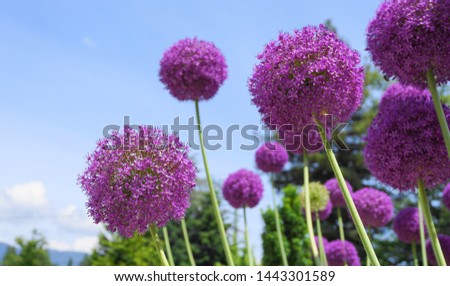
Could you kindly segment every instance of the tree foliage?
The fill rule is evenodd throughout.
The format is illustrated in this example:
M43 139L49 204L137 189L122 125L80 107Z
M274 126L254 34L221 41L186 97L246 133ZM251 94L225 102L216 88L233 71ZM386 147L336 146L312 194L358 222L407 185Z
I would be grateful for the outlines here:
M8 247L7 251L3 259L2 265L7 266L48 266L52 265L49 256L48 251L45 249L46 243L44 236L35 230L33 230L32 237L29 241L21 237L16 238L16 243L19 248L11 247L13 246Z

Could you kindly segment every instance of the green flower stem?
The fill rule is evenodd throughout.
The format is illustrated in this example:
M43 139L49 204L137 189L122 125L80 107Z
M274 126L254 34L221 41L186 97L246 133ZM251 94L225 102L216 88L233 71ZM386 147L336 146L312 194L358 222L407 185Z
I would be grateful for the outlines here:
M247 220L246 210L246 206L243 207L244 216L245 234L246 245L248 264L249 266L253 266L253 261L252 257L250 241L249 236Z
M273 203L275 219L276 228L279 246L281 254L282 260L284 266L288 266L288 262L285 249L281 228L279 213L277 204L276 199L276 194L274 184L273 176L272 174L270 175L271 181Z
M328 266L327 258L325 252L325 251L322 234L320 218L318 211L315 212L316 221L316 225L318 236L319 248L319 252L321 264L323 266Z
M316 265L320 265L320 261L317 247L314 235L314 233L312 221L311 208L310 200L309 179L309 166L308 161L307 154L306 150L303 151L304 171L304 182L305 202L305 210L307 226L312 254L315 261Z
M420 178L418 181L418 185L419 201L422 208L423 213L425 220L429 236L437 263L440 266L446 266L446 262L440 245L435 227L433 221L425 189L423 181Z
M205 171L210 192L211 199L215 217L218 227L221 240L224 250L228 266L234 266L234 263L231 251L228 242L225 230L217 199L212 179L210 175L203 139L198 101L199 100L195 100L195 104L197 121L197 125L198 127L201 150L202 155L204 163Z
M380 266L380 264L374 250L369 238L366 232L363 224L352 198L347 186L344 178L330 144L326 137L325 130L322 124L317 119L317 123L320 127L320 135L325 147L325 151L331 166L338 182L343 195L347 206L355 224L358 233L367 255L369 256L370 260L374 266Z
M419 265L418 262L417 252L416 247L416 243L414 242L412 242L411 247L412 247L412 251L414 263L414 266L418 266Z
M337 209L338 225L340 237L341 241L344 242L345 240L345 236L343 222L342 218L341 209L339 206Z
M420 204L420 202L418 202L419 218L419 225L421 244L421 252L423 264L423 266L428 266L428 263L426 249L426 242L424 225L423 220L423 213L422 208Z
M150 226L150 232L155 246L162 265L163 266L170 266L168 261L165 255L163 247L162 248L161 243L159 237L157 233L158 228L154 225Z
M175 266L174 261L170 244L168 232L167 227L163 227L163 235L165 243L165 247L166 249L169 262L170 266Z
M190 263L191 263L191 266L196 266L191 247L190 241L187 230L185 219L183 218L181 221L182 230L184 239L185 240L186 248Z
M372 240L371 231L370 227L367 228L367 233L370 240ZM367 256L366 259L366 266L371 266L371 262L369 256Z
M427 77L428 85L432 98L434 105L435 110L438 118L439 123L444 140L448 155L448 156L450 160L450 133L448 125L443 109L442 104L440 100L439 95L437 91L435 77L434 73L431 69L427 71Z

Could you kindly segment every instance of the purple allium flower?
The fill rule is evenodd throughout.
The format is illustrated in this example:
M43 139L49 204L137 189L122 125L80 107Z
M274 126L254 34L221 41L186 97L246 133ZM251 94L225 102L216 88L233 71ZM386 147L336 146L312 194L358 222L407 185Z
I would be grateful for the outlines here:
M400 211L395 218L393 224L393 229L397 236L399 240L405 243L420 242L420 227L419 212L418 208L414 207L409 207ZM426 227L423 221L424 229L426 232Z
M259 176L255 173L246 169L242 169L238 171L229 175L225 181L222 188L224 198L235 208L241 208L245 206L252 208L257 205L262 198L263 194L263 185L261 180Z
M325 248L325 252L327 257L329 267L330 266L343 266L346 264L349 266L360 266L360 259L357 251L355 247L351 242L339 240L335 240L328 243Z
M450 210L450 183L448 183L445 187L443 193L443 202L446 207Z
M287 152L282 145L276 142L267 142L257 150L255 155L256 163L259 169L265 172L269 172L276 173L281 172L284 166L288 162L289 157Z
M365 138L366 144L364 151L365 163L370 172L380 181L402 191L414 189L419 178L424 181L425 187L430 188L448 181L450 177L450 164L440 128L431 97L428 91L422 91L412 87L407 87L400 84L393 84L385 92L380 103L379 110L370 127ZM447 106L443 106L447 122L450 122L450 110Z
M283 144L285 147L286 151L296 154L302 154L306 149L306 152L311 153L322 151L324 146L318 130L316 126L310 125L299 132L294 132L289 128L285 128L281 127L278 131ZM327 131L327 135L329 138L330 133Z
M333 206L336 207L346 207L345 199L344 199L343 195L336 178L331 178L333 179L330 179L324 184L327 189L330 193L330 198ZM350 193L354 192L352 187L348 181L346 181L346 185Z
M435 73L437 83L445 84L450 78L450 32L450 0L410 0L408 1L384 1L379 8L375 17L370 23L367 29L367 47L375 64L389 77L397 77L403 84L413 85L425 88L427 86L426 73L431 67Z
M444 255L445 260L447 265L450 265L450 236L446 235L438 234L438 239ZM426 248L427 256L431 265L438 265L432 248L431 241L427 240L426 244Z
M187 38L178 42L167 50L165 52L160 62L160 70L159 75L161 80L172 95L180 100L206 100L212 98L217 92L220 86L227 77L227 66L224 57L220 51L213 43L196 39L198 38L191 39Z
M194 164L188 157L188 147L179 141L177 136L164 134L162 130L141 126L139 131L126 127L123 133L113 132L111 139L101 139L97 144L97 148L87 156L87 167L83 174L79 175L78 181L88 198L87 206L89 214L93 219L95 223L105 222L107 230L114 232L118 231L122 236L132 237L135 231L142 234L146 232L150 225L165 226L169 220L181 220L190 204L189 200L191 191L195 185L196 170Z
M263 52L257 56L259 62L254 68L253 74L249 80L249 89L253 97L252 101L257 107L263 118L265 124L272 129L279 129L286 126L292 127L291 132L302 132L303 127L315 123L314 118L324 123L326 114L333 115L337 122L344 122L348 120L353 112L357 110L361 103L363 89L364 71L360 63L360 57L358 53L351 49L332 32L321 25L319 27L309 26L299 30L295 30L292 34L280 33L278 39L267 44Z
M353 193L352 197L359 214L365 226L372 227L380 227L384 226L392 219L394 212L394 206L392 201L389 195L383 192L373 188L363 188Z

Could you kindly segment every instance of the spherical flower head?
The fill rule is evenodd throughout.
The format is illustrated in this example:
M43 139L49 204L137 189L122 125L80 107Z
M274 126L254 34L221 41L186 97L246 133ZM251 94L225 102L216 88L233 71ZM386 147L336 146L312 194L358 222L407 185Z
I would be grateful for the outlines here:
M450 0L416 0L402 1L392 0L383 2L379 8L374 19L370 23L367 29L367 48L371 54L373 62L383 71L386 76L398 78L400 82L409 85L413 85L424 88L427 86L426 71L431 69L435 72L437 83L445 84L450 78L450 32Z
M178 42L167 50L165 52L160 62L160 68L159 75L161 80L172 95L181 101L188 100L206 100L212 98L217 92L219 88L227 77L227 66L224 57L218 48L212 43L195 38L191 39L187 38Z
M287 152L282 145L276 142L267 142L257 150L255 155L256 163L259 169L265 172L269 172L276 173L281 172L284 166L288 162L289 157Z
M332 178L325 182L325 186L330 193L330 198L333 206L336 207L346 207L345 199L344 198L341 190L339 186L338 181L336 178ZM352 187L348 181L345 181L348 189L350 193L354 192Z
M87 156L87 169L79 176L78 181L88 198L87 205L89 215L93 218L95 223L104 223L109 231L116 232L126 237L132 237L135 232L144 234L152 224L162 228L171 220L179 221L183 218L189 205L190 194L195 185L196 170L194 164L188 157L188 147L179 141L177 136L164 134L162 130L141 126L139 131L128 127L122 132L114 132L110 138L101 139L97 144L97 148Z
M416 243L420 242L420 225L419 212L418 208L414 207L409 207L400 211L395 218L393 224L393 229L397 236L399 240L405 243L411 243L416 242ZM422 222L425 232L426 230L424 222Z
M355 247L351 242L339 240L336 240L329 242L325 248L325 251L329 266L342 266L346 265L351 266L360 266L360 259L357 251Z
M317 27L313 26L305 27L290 34L286 33L280 33L278 39L267 44L263 52L257 56L259 62L254 68L253 74L249 80L249 90L252 96L252 101L257 107L262 116L265 123L270 129L279 129L283 126L292 126L292 132L300 132L305 125L316 124L315 119L325 122L325 114L333 115L336 122L346 122L361 104L363 89L364 71L360 63L360 57L358 53L351 49L332 32L322 25Z
M330 196L328 191L325 187L325 186L318 182L310 182L309 185L310 202L311 210L312 213L319 212L326 209L327 206L330 199ZM300 198L301 204L303 207L306 205L305 196L305 192L304 187L303 185L303 190L300 194Z
M278 132L281 140L284 146L285 150L294 154L302 154L306 151L308 153L315 153L323 150L324 145L320 136L317 126L313 125L308 125L303 128L301 132L296 132L292 131L292 128L284 126L279 129ZM327 138L329 139L331 133L327 129Z
M437 185L447 183L450 177L450 164L439 124L431 97L428 91L405 86L398 84L393 84L385 92L381 100L378 113L369 128L365 139L367 143L364 150L365 164L370 171L379 181L402 191L414 190L419 178L424 181L425 187L432 188ZM450 124L450 110L447 106L443 106L446 119Z
M438 237L439 242L443 252L445 259L447 265L450 265L450 236L446 235L439 234ZM427 240L426 244L426 248L427 256L431 265L438 265L432 248L431 241Z
M450 183L448 183L445 187L443 193L443 202L446 207L450 210Z
M242 169L238 171L229 175L225 181L222 188L224 198L235 208L249 207L252 208L257 205L262 198L263 194L263 185L260 177L255 173L246 169Z
M389 195L383 192L373 188L364 188L354 193L353 193L352 197L355 205L362 220L365 226L372 227L380 227L384 226L392 219L394 211L394 206L392 201Z

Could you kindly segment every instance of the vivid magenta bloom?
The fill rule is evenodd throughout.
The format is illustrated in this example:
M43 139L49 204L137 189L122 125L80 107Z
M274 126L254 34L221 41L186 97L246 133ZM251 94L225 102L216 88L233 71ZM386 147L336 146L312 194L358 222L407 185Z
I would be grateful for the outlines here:
M360 266L360 259L357 251L355 247L351 242L339 240L335 240L328 243L325 248L325 252L327 257L329 267L330 266L343 266L346 264L349 266Z
M249 80L249 89L253 97L252 101L257 107L262 116L265 123L270 129L278 129L290 126L292 132L302 132L303 127L310 124L315 124L314 118L325 123L325 114L333 115L336 122L344 122L348 120L353 112L357 110L361 103L363 89L364 71L360 63L360 57L358 53L351 49L332 32L329 31L321 24L319 27L308 26L300 30L295 30L292 34L280 33L278 39L267 44L263 52L258 55L259 63L255 66L253 74Z
M370 172L380 181L402 191L407 190L414 190L419 178L424 181L425 187L432 188L440 184L446 183L450 178L450 164L442 135L431 97L428 91L422 91L412 87L408 87L398 84L393 84L386 91L382 98L377 115L369 128L365 139L367 143L364 150L365 163ZM444 112L449 123L450 121L450 109L444 105Z
M427 86L426 71L431 68L435 73L437 83L445 84L450 78L450 16L450 0L414 0L402 1L392 0L383 2L377 12L375 17L370 23L367 29L367 47L375 64L389 77L397 77L403 84L412 85L424 88Z
M397 236L399 240L405 243L410 243L414 242L419 243L420 241L420 226L419 213L418 208L414 207L409 207L400 211L395 218L393 224L393 229ZM424 222L424 230L427 231Z
M311 153L322 151L324 146L318 130L316 126L311 125L306 127L300 132L294 132L289 128L285 128L283 127L278 130L280 138L283 144L286 151L290 152L294 154L301 154L305 151ZM330 133L328 131L327 136L329 137Z
M450 265L450 236L446 235L439 234L438 237L439 242L441 246L445 259L447 265ZM437 265L437 262L432 248L431 241L427 239L426 248L427 256L431 265Z
M448 183L444 189L443 194L443 202L446 207L450 210L450 183Z
M189 205L190 194L195 185L196 170L194 164L188 157L188 147L179 141L179 138L174 135L165 135L162 130L142 126L139 131L126 127L123 133L115 132L110 139L101 139L97 144L97 148L87 156L87 169L79 176L78 181L88 198L87 206L89 214L96 223L104 223L109 231L117 232L126 237L132 237L134 232L145 233L151 225L165 226L169 220L179 221L183 218Z
M288 162L289 157L287 152L282 145L276 142L267 142L257 150L255 155L256 163L259 169L265 172L269 172L276 173L281 172L284 166Z
M346 207L346 204L337 180L336 178L331 178L333 179L330 179L324 184L327 189L330 193L330 198L333 206L336 207ZM346 181L346 185L350 193L354 192L352 187L348 181Z
M217 92L220 86L227 77L227 67L224 57L218 48L212 43L194 38L181 40L167 50L164 54L160 62L160 70L159 75L161 80L172 95L180 100L206 100L212 98Z
M225 181L222 188L224 198L235 208L241 208L245 206L251 208L257 205L262 198L263 194L263 185L261 180L259 176L253 172L245 169L242 169L238 171L229 175Z
M383 192L376 189L370 188L364 188L352 194L353 199L356 207L365 226L374 227L380 227L384 226L392 219L394 211L394 206L392 201L389 195Z

